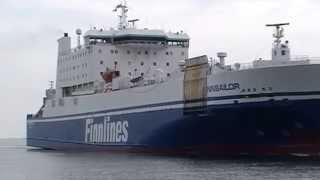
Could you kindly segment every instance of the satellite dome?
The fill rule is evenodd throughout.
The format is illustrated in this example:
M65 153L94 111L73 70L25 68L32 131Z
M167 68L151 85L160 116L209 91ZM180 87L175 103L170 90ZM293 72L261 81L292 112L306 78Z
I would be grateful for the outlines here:
M82 34L82 30L81 29L77 29L76 32L77 35L81 35Z

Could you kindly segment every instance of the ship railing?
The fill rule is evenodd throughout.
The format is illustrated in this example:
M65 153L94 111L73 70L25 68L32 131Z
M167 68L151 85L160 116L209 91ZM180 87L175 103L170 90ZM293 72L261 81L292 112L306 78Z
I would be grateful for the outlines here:
M295 56L291 58L290 61L285 61L273 63L272 62L271 60L255 60L257 61L246 63L237 63L223 67L227 70L235 71L252 69L264 67L273 67L284 66L297 65L316 64L320 64L320 57L316 57L300 56ZM259 63L259 61L263 62L261 63Z

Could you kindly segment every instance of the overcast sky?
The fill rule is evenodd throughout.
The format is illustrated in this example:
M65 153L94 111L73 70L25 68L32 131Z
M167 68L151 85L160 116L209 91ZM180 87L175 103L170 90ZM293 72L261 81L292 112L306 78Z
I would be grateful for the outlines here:
M150 28L163 29L174 32L182 30L188 33L191 38L190 56L196 56L206 54L213 57L219 51L226 51L229 55L227 63L248 62L260 57L269 59L272 39L272 29L265 28L265 24L269 23L290 22L291 26L287 29L286 34L291 43L292 55L309 55L315 57L320 57L319 45L320 39L320 25L318 21L320 17L320 0L314 0L187 0L163 0L159 1L145 0L129 0L130 18L138 18L142 20L137 24L141 28ZM1 92L0 97L1 102L0 115L0 138L19 137L25 137L26 114L36 112L41 105L45 90L49 85L49 80L55 80L57 52L57 39L67 32L74 37L75 28L80 28L84 31L93 26L100 28L108 28L117 26L117 17L112 10L119 0L0 0L0 56L1 60L0 71Z

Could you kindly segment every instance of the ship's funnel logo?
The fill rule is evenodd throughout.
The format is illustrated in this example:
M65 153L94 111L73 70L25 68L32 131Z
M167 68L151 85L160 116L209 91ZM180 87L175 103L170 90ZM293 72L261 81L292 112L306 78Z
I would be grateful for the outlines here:
M97 123L92 119L87 119L86 121L85 138L85 142L88 143L97 143L101 144L106 143L126 143L128 140L129 135L128 132L129 125L128 121L122 121L110 122L110 117L105 117L102 123Z

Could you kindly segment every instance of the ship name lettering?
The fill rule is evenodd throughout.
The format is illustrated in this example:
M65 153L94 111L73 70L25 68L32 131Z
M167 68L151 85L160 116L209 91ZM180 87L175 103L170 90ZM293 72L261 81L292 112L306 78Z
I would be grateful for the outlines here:
M240 84L238 83L231 83L227 84L220 84L216 85L208 86L208 91L209 93L213 92L228 91L239 89L240 89Z
M88 143L126 143L128 140L129 135L128 131L129 125L128 121L120 121L110 122L110 117L105 117L102 123L97 123L92 119L86 119L85 136L85 142Z

